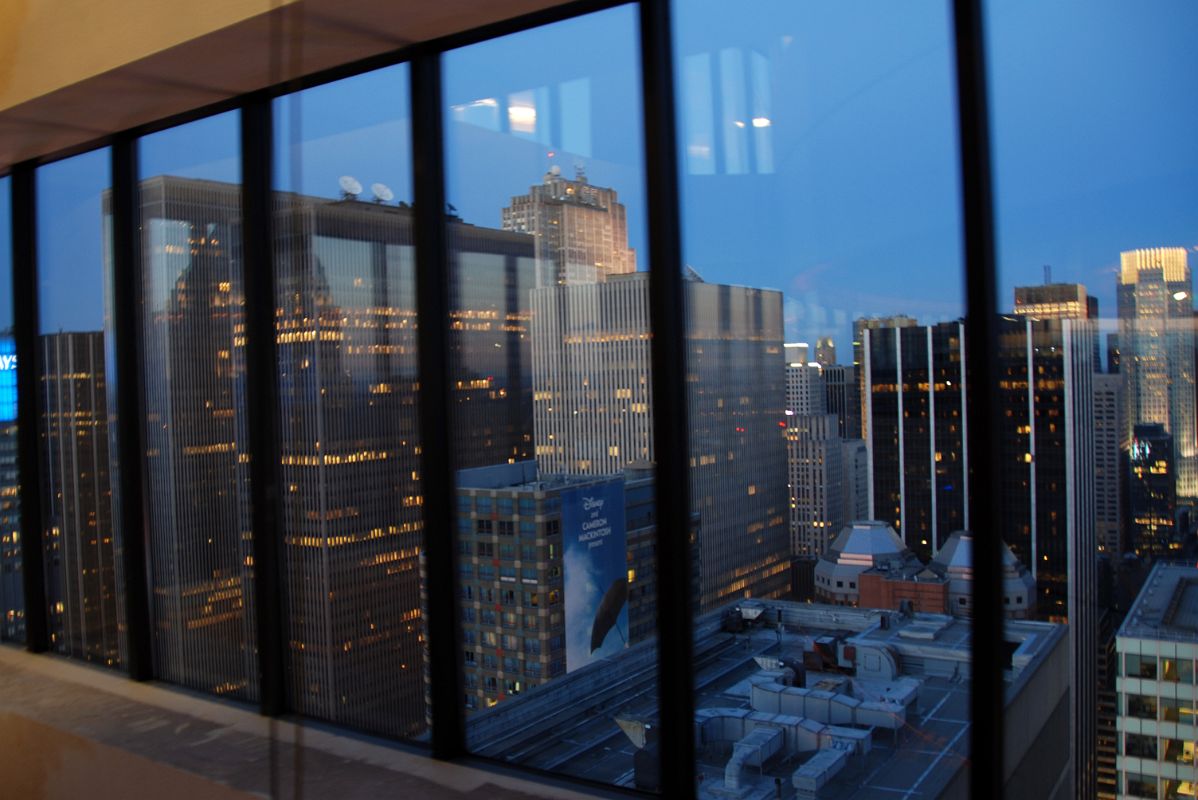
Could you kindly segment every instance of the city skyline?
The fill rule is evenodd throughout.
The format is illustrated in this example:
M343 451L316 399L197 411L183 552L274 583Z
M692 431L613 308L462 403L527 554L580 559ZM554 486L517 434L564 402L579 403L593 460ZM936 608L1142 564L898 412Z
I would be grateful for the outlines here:
M1054 281L1083 283L1098 297L1104 321L1114 317L1114 278L1120 251L1153 246L1198 247L1191 186L1198 173L1198 155L1184 138L1198 114L1171 85L1146 94L1135 90L1159 70L1180 74L1198 74L1198 55L1185 43L1176 14L1198 20L1198 9L1130 9L1111 4L1089 14L1090 24L1078 29L1075 2L1047 8L1018 1L990 14L1000 311L1007 311L1013 286L1041 282L1043 264L1052 265ZM867 30L869 58L861 60L861 49L837 54L835 31L853 12L822 7L779 12L779 31L793 28L806 65L823 62L829 82L817 91L805 84L774 104L802 109L810 125L787 134L818 154L823 166L804 181L804 194L821 195L841 184L876 187L876 176L885 174L887 183L921 187L915 198L887 194L884 208L862 193L851 207L774 209L754 224L785 231L784 243L771 236L730 261L728 250L713 241L719 231L685 226L685 260L709 281L781 289L785 294L788 341L834 335L839 352L847 350L853 317L909 312L925 324L950 319L962 310L958 216L942 210L957 203L955 139L947 122L923 140L908 129L893 134L911 162L936 178L934 190L887 167L891 153L860 131L888 127L894 103L928 109L947 121L952 112L947 24L940 12L916 19L882 8ZM399 199L410 201L410 165L406 164L406 72L389 69L319 90L335 104L282 99L275 139L280 143L303 136L305 164L277 163L277 187L335 198L340 174L388 184ZM517 189L532 182L555 162L571 175L577 155L509 136L504 150L480 149L459 173L471 176L470 192L455 189L451 163L449 198L467 222L499 228L500 211ZM607 126L584 163L592 182L617 189L628 208L630 245L640 254L648 254L636 117L624 125ZM901 204L922 206L931 194L951 226L941 229L942 246L884 248L877 233L870 249L859 240L870 219L908 217ZM71 186L42 185L57 207L97 234L66 241L39 241L46 259L96 263L100 221L81 213ZM470 65L485 64L494 84L540 86L531 59L496 70L485 46L454 51ZM729 204L757 211L724 175L683 176L685 196L727 194ZM193 124L187 147L217 168L219 179L238 181L237 164ZM843 275L901 275L900 288L869 299L855 283L839 287ZM59 312L52 301L42 305L51 330L99 330L99 320L83 325L64 298ZM1133 34L1156 44L1152 65L1105 57L1122 49L1122 36ZM338 135L339 108L369 126L352 149ZM579 74L595 53L573 40L560 71ZM638 93L631 45L627 56L603 55L605 69L626 70L633 97ZM585 21L594 42L611 40L608 14ZM1160 103L1170 107L1171 125L1138 126ZM1063 128L1087 130L1084 146L1073 147L1073 138L1044 135ZM447 106L474 98L462 97L451 70L446 81ZM86 295L102 287L83 276L69 291ZM797 221L804 230L822 230L817 247L793 229ZM1054 56L1066 42L1078 55L1065 65ZM554 27L559 38L584 23L573 20ZM9 287L0 285L0 306L7 315ZM211 124L236 126L235 115L225 114ZM854 165L855 153L872 154L864 165ZM717 217L727 209L723 202L710 211ZM844 219L825 224L833 211ZM95 168L108 180L106 163ZM1028 47L1011 48L1031 36Z

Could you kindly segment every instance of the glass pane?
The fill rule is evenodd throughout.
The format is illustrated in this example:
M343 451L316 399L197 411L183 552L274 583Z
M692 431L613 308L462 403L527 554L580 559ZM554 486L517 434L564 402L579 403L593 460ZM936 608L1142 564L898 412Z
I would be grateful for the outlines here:
M147 502L156 674L165 680L225 696L251 700L258 694L252 583L252 547L245 383L245 331L241 255L238 113L231 112L145 137L140 141L143 292L142 336L145 348Z
M656 766L656 656L653 629L655 528L643 167L635 8L619 8L449 52L444 59L449 237L452 246L450 408L457 473L459 579L469 746L484 755L609 783L654 788L643 766Z
M964 379L963 268L953 46L949 3L733 3L727 0L678 0L673 20L687 317L693 503L699 518L700 574L695 651L728 666L717 678L700 666L696 691L700 793L769 793L780 783L804 793L853 798L964 793L968 778L971 570ZM1009 653L1026 641L1050 650L1055 633L1011 624ZM1038 661L1014 657L1011 686L1032 685ZM804 718L795 739L767 734L760 721L784 728ZM1011 593L1012 617L1027 616L1028 590ZM726 631L735 633L738 646L721 654Z
M283 559L290 631L288 638L295 708L302 713L380 733L401 736L418 735L425 727L420 567L421 509L413 248L407 66L402 65L294 94L276 100L276 263L279 377L281 389L283 509L286 529Z
M115 531L113 493L116 426L110 427L110 390L107 379L112 347L110 296L111 266L110 151L103 149L38 168L37 183L39 316L38 365L41 414L40 461L47 591L52 646L59 652L112 666L121 662L124 622L120 538Z
M24 641L24 604L21 571L19 485L17 453L17 400L15 343L13 337L11 205L11 178L0 176L0 615L0 640Z
M1174 0L1140 8L1072 0L1052 6L1019 0L986 3L1001 312L1007 313L1001 357L1012 380L1004 391L1013 413L1002 456L1014 481L1036 486L1034 493L1008 494L1003 521L1013 553L1035 576L1036 617L1067 624L1071 702L1068 708L1073 796L1158 795L1158 776L1177 777L1175 768L1157 767L1157 744L1122 750L1118 731L1155 732L1126 718L1177 718L1174 696L1192 696L1175 655L1190 668L1198 635L1169 623L1174 608L1191 604L1172 592L1177 575L1194 575L1193 503L1198 496L1198 422L1195 417L1195 356L1192 263L1198 158L1190 132L1198 121L1193 95L1198 84L1198 56L1187 33L1198 24L1198 7ZM1191 566L1166 573L1144 585L1152 562L1181 559ZM1151 42L1151 58L1126 50L1129 42ZM1111 657L1117 653L1125 657L1120 678ZM1129 699L1122 710L1115 699L1119 690ZM1141 613L1128 616L1139 594Z

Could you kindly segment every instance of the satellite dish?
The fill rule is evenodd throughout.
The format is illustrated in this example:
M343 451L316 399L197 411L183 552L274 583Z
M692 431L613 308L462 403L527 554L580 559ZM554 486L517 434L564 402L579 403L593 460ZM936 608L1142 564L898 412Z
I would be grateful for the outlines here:
M354 198L362 192L362 187L359 181L351 176L346 175L340 177L339 184L345 198Z
M385 203L390 201L394 198L394 194L389 187L382 183L372 183L371 189L377 203Z

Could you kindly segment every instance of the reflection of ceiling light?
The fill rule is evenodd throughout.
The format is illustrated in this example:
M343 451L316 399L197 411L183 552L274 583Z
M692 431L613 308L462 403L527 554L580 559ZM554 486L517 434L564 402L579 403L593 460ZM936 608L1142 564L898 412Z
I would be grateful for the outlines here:
M745 123L743 121L739 120L735 120L734 125L739 128L743 128L745 127Z
M754 127L761 128L767 127L771 125L771 119L764 117L754 117L752 120L752 124Z
M513 131L531 133L535 131L537 116L535 107L513 105L508 108L509 121Z
M1173 294L1173 299L1180 301L1180 300L1184 300L1188 296L1187 292L1183 291L1178 291Z

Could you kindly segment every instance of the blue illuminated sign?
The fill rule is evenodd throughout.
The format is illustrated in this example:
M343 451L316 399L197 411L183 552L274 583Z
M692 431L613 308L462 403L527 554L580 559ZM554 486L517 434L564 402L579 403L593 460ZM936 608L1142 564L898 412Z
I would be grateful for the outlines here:
M17 416L17 357L15 353L15 341L9 336L0 336L0 421L7 422L15 420Z

